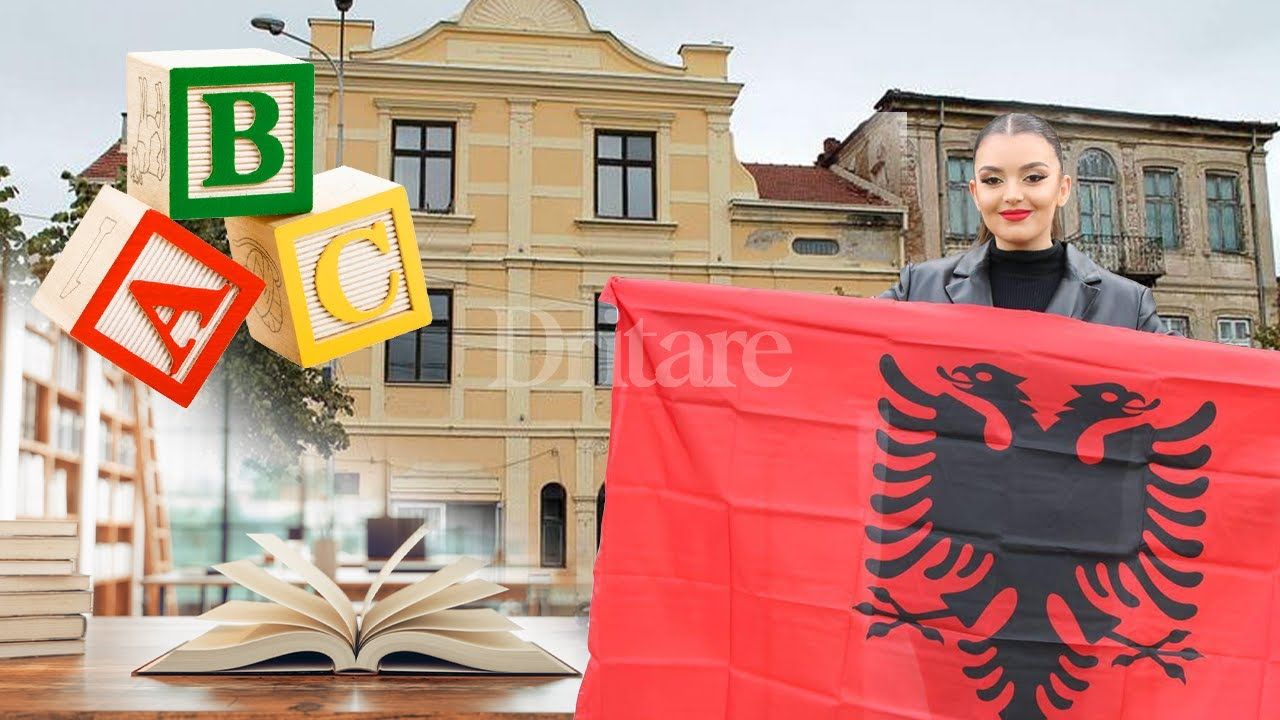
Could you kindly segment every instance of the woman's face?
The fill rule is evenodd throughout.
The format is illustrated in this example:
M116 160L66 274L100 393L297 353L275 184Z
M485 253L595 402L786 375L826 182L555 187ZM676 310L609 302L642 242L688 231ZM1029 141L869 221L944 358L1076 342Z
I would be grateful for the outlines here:
M1040 135L1025 132L1011 135L996 133L986 136L976 150L974 159L975 177L970 182L971 194L986 226L994 234L998 248L1009 250L1035 250L1051 247L1052 222L1056 209L1065 205L1070 195L1071 177L1064 175L1052 146Z

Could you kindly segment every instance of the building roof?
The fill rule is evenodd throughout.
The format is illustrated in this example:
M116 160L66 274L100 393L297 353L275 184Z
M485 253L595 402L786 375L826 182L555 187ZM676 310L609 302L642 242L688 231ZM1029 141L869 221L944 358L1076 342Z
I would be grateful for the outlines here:
M744 163L744 167L755 178L760 198L766 200L857 205L871 205L886 206L890 204L883 198L839 176L828 168L812 166L754 163Z
M108 148L90 165L80 172L81 176L92 183L112 184L116 181L120 169L127 166L127 154L122 147L122 141L117 141Z
M990 111L996 113L1015 111L1049 114L1069 113L1095 117L1157 123L1174 126L1192 126L1247 133L1256 132L1264 142L1280 128L1277 123L1246 120L1224 120L1172 114L1157 114L1056 104L929 94L902 90L894 88L887 91L875 104L875 111L888 111L913 109L923 104L932 108L941 103L951 107Z
M878 112L913 111L947 115L964 114L993 117L1002 113L1019 111L1046 116L1055 124L1063 120L1090 123L1105 123L1115 126L1136 125L1161 131L1184 134L1202 134L1211 131L1261 145L1266 143L1280 128L1278 123L1247 120L1227 120L1168 114L1155 114L1067 105L922 93L894 88L887 90L875 104L874 110ZM832 165L841 151L875 115L861 121L842 141L824 145L823 152L818 155L817 164L824 167Z

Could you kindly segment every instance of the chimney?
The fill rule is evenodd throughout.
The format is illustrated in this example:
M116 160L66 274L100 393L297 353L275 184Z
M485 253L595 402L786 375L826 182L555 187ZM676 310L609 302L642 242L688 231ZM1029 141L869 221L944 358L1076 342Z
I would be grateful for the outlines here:
M309 18L310 40L317 46L322 48L337 60L339 52L339 34L340 24L338 18ZM345 47L348 61L353 50L368 50L372 48L372 38L374 30L374 20L356 19L348 17L345 22ZM313 51L311 55L316 58L321 57ZM321 64L327 70L328 64Z
M836 158L835 154L839 151L842 142L832 137L824 138L823 145L823 151L815 157L814 165L820 167L829 167L835 162Z
M127 144L127 112L121 112L121 121L120 144L123 149Z
M687 75L722 80L727 80L727 59L733 48L717 40L707 44L687 44L681 45L678 52L683 62Z

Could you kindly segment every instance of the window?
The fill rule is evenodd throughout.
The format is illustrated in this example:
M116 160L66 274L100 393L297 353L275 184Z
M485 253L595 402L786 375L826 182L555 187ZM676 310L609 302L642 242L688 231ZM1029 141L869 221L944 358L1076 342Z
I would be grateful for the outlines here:
M1251 345L1251 320L1247 318L1220 318L1217 322L1217 338L1218 342L1247 347Z
M1144 184L1146 231L1147 237L1159 237L1165 249L1174 249L1181 245L1178 233L1177 172L1171 169L1149 168L1144 170Z
M947 157L947 236L954 238L976 238L980 215L970 195L969 181L973 179L973 159L966 157Z
M22 398L23 406L21 418L21 438L34 441L43 440L38 435L38 423L41 403L39 386L35 382L23 378L23 394Z
M1116 234L1115 219L1117 215L1116 200L1116 169L1113 159L1104 151L1094 147L1085 151L1078 162L1077 175L1077 184L1079 200L1080 232L1081 236L1111 236Z
M596 135L596 188L595 211L597 216L636 219L655 219L655 203L656 187L654 149L655 137L653 133L598 131Z
M559 483L549 483L542 488L540 509L541 525L541 567L565 567L566 545L565 531L566 525L566 496L564 488Z
M354 496L359 496L359 473L351 472L334 472L334 492L337 495Z
M600 293L595 293L595 385L600 386L611 386L613 381L613 363L616 328L618 315L616 307L600 300Z
M1186 316L1170 315L1164 315L1162 318L1166 330L1172 330L1178 333L1184 337L1192 337L1190 326L1190 318Z
M434 213L452 213L454 198L454 123L393 121L392 129L393 139L392 180L405 186L411 208Z
M1228 174L1214 173L1206 173L1207 216L1208 232L1211 250L1226 252L1241 252L1243 248L1240 225L1240 215L1238 185L1236 176Z
M385 345L385 382L397 382L449 383L451 368L452 325L451 320L452 292L447 290L429 290L428 294L432 315L432 322L427 326L391 339Z
M793 240L792 247L793 251L797 254L804 255L813 255L828 256L837 254L839 250L839 246L837 242L833 240L821 238L797 238Z
M27 327L25 334L25 339L22 346L24 356L22 366L24 372L39 380L50 380L52 375L53 347L49 339Z
M598 493L596 503L596 511L597 549L599 546L602 534L602 527L606 498L605 486L603 484Z
M78 391L81 386L80 382L82 354L81 345L65 333L60 333L58 353L59 363L58 382L62 387Z

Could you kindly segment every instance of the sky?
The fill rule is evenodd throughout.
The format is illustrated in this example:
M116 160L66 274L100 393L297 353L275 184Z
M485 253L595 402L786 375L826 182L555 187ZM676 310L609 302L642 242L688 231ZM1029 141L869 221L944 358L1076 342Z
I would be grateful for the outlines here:
M1271 0L1188 2L1183 0L966 2L811 0L645 0L583 0L590 21L659 60L678 65L679 45L719 40L734 48L729 60L730 79L745 84L731 119L737 153L743 161L809 164L827 136L842 138L872 111L875 101L889 89L1237 120L1280 122L1280 4ZM83 169L118 137L124 101L124 57L130 51L239 47L261 47L301 56L303 47L250 28L249 18L266 12L283 18L291 32L307 36L306 17L336 15L331 0L220 0L213 2L165 0L5 2L1 11L7 36L0 45L0 165L8 165L22 193L12 206L32 216L49 216L69 201L60 171ZM387 45L461 11L466 0L356 0L351 17L375 20L374 45ZM1280 231L1280 140L1267 145L1273 225ZM23 220L28 232L45 224L34 217Z

